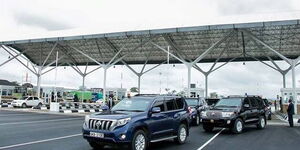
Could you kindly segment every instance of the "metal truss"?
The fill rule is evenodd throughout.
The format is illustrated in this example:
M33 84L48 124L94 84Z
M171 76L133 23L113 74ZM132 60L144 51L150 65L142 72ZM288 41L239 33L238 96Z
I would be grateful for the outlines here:
M211 68L208 72L203 71L197 64L200 61L208 55L212 50L216 48L221 44L229 39L229 37L232 37L236 31L234 30L216 42L214 43L200 55L193 61L189 59L185 60L183 56L185 54L183 53L182 53L179 47L173 42L169 36L164 36L164 38L167 42L174 50L178 56L170 52L164 48L153 42L151 42L152 45L165 52L169 55L173 57L184 64L187 67L188 71L188 80L187 85L188 91L187 96L190 97L190 93L191 75L191 71L192 67L196 69L205 75L205 80L206 82L205 87L206 91L205 96L208 97L207 88L208 90L207 77L211 72L212 72L220 68L221 67L219 67L215 69L214 68L217 62L218 62L225 50L222 51L222 52L215 62ZM230 60L231 61L235 60L237 57Z

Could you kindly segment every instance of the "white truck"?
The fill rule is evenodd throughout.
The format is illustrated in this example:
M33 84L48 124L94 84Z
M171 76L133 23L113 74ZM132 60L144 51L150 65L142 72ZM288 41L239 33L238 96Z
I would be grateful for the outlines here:
M43 102L40 98L31 96L25 96L17 100L13 100L12 102L12 106L15 107L20 107L24 108L29 107L41 107L43 103Z

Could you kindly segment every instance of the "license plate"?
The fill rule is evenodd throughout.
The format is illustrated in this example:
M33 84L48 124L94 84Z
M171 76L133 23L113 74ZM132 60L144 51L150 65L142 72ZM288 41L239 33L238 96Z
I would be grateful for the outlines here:
M210 120L211 123L214 123L214 120Z
M90 131L90 136L100 138L104 138L104 134L103 133L91 132Z

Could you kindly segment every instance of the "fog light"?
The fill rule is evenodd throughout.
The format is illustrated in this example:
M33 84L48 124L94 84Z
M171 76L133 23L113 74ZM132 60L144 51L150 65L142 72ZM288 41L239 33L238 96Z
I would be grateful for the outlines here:
M227 124L230 124L232 122L229 120L227 120Z
M121 134L120 139L123 140L127 137L126 136L125 134Z

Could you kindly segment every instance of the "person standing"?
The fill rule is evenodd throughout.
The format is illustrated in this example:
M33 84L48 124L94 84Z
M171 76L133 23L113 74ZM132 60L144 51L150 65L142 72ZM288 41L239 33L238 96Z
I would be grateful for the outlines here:
M275 111L277 111L277 104L276 100L274 101Z
M290 98L288 107L287 111L288 115L288 119L290 127L293 127L294 126L293 123L294 107L294 105L291 99Z
M282 102L282 98L281 96L279 102L280 108L280 112L283 113L283 107Z

